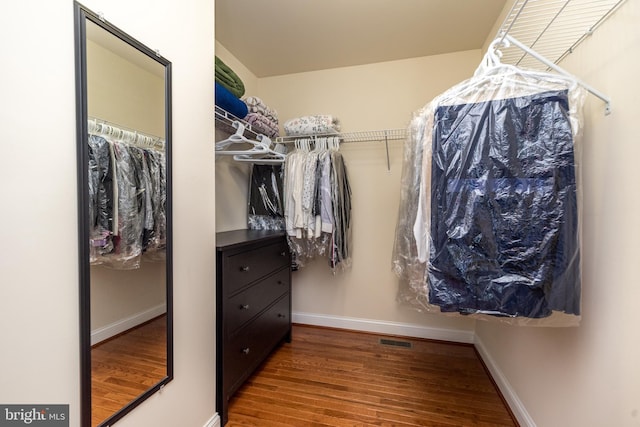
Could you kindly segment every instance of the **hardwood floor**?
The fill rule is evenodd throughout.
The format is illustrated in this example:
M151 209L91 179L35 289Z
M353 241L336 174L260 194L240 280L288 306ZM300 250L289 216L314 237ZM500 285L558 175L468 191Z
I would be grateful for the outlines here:
M96 426L132 400L157 383L166 376L166 316L161 316L126 332L97 345L91 349L92 377L92 426Z
M228 427L249 426L264 427L349 426L518 426L485 369L473 346L399 337L383 337L378 335L298 325L294 325L292 342L283 344L238 391L230 402ZM380 343L381 337L396 341L396 345L384 345ZM402 347L399 343L410 343L411 348Z

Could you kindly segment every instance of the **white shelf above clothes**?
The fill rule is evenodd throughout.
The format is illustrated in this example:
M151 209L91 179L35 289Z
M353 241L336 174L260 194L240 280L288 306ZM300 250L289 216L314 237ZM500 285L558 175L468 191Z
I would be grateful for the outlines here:
M293 136L282 136L276 138L276 142L283 143L293 143L297 139L306 138L339 137L341 141L346 143L353 142L384 141L405 139L406 135L406 129L387 129L385 130L361 131L336 133Z
M618 9L625 0L516 0L497 33L496 37L501 37L508 34L546 58L557 64L568 55L583 41L587 38L610 16ZM515 47L503 49L502 62L526 68L541 69L541 64Z
M245 121L239 118L216 105L215 108L215 123L216 130L220 130L232 134L236 132L236 128L233 126L233 122L236 121L242 123L246 132L248 133L247 137L258 139L258 135L262 135L260 133L253 129L251 125Z
M281 144L276 144L275 148L270 138L258 132L254 129L245 121L240 119L234 115L215 105L215 110L216 130L222 130L230 135L226 138L215 142L215 148L216 156L232 156L235 161L246 163L263 164L283 164L285 157L285 147ZM235 149L229 147L237 147L237 145L244 146L249 146L250 148Z
M390 163L388 142L395 140L404 140L406 137L406 129L386 129L384 130L345 132L337 134L319 134L295 136L284 136L276 137L274 142L277 144L291 144L300 139L313 139L327 137L339 137L341 143L362 142L385 142L386 153L387 157L387 167L390 171ZM219 107L215 105L215 111L216 129L232 134L236 132L237 128L233 126L233 122L238 122L243 124L246 137L257 140L262 138L261 134L252 128L250 124Z
M577 46L593 34L595 30L627 0L516 0L496 34L496 40L500 40L501 62L529 69L548 70L552 69L562 74L569 75L569 73L560 68L557 64L574 51ZM610 114L611 102L608 97L580 80L576 79L585 89L605 102L605 114Z
M388 142L394 140L404 140L406 137L406 129L386 129L382 130L358 131L326 134L303 135L297 136L284 136L275 138L277 143L288 144L293 143L297 140L302 139L309 139L333 137L338 137L341 143L364 142L385 142L386 155L387 161L387 170L390 170L390 163Z
M547 71L551 70L569 76L595 96L603 100L605 104L605 115L611 112L611 100L607 96L556 65L573 51L580 43L593 34L595 30L627 0L515 0L510 11L499 28L491 46L500 52L500 62L524 68L543 70ZM385 142L388 171L390 166L388 142L394 140L405 140L407 136L407 129L384 129L369 131L343 132L339 134L319 134L303 136L284 136L275 138L275 144L290 144L301 138L339 137L341 143L360 142ZM263 136L248 123L217 106L215 110L216 128L233 135L238 128L233 122L242 123L246 137L255 140L260 140Z

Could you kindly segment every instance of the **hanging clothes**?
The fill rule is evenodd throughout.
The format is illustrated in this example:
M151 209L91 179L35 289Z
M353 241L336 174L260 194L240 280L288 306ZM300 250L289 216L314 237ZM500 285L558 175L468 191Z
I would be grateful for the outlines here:
M554 310L574 315L580 315L580 261L578 215L578 184L576 174L575 138L580 128L579 110L585 95L573 81L557 75L522 70L511 66L499 66L487 70L445 92L416 115L410 129L403 172L400 214L394 248L394 269L403 281L400 292L401 299L446 312L514 317L539 318L549 316Z
M566 90L474 104L438 107L435 116L436 125L432 148L430 226L432 248L430 252L428 278L430 285L429 301L445 311L498 313L511 316L546 317L556 310L579 315L579 250L577 234L577 202L573 140L570 124L567 118L568 102Z
M118 269L139 269L142 253L149 253L148 260L164 260L166 243L166 163L164 153L148 148L135 146L119 141L111 141L102 136L89 135L89 175L90 263L95 266L99 264Z
M111 146L107 140L100 136L90 135L88 141L88 162L89 216L90 242L90 262L95 263L100 256L113 251L113 243L111 237L113 228L114 184L114 176Z
M117 231L113 236L114 250L109 257L103 260L106 265L120 269L130 269L139 268L142 251L142 241L145 207L144 203L145 183L143 173L143 167L137 148L118 142L113 142L113 148L116 161L115 166L118 191L117 204L118 214Z
M339 265L345 266L350 264L351 244L351 189L348 180L346 166L342 156L339 152L335 151L330 153L333 218L334 222L332 226L333 231L331 234L331 251L329 255L330 266L332 269Z
M249 194L248 219L248 228L258 230L285 230L284 210L282 197L283 193L283 182L284 170L282 165L271 165L253 164L251 172Z
M143 150L148 168L149 172L150 185L149 200L152 213L151 224L143 238L143 248L149 260L166 260L166 254L167 223L166 218L167 205L166 180L166 157L164 151L152 150Z
M349 268L351 259L351 190L343 157L336 146L330 149L326 146L328 138L317 138L316 149L310 150L310 139L297 142L297 149L288 154L285 161L284 187L285 201L285 225L291 249L298 266L302 266L309 260L319 256L327 257L330 268Z

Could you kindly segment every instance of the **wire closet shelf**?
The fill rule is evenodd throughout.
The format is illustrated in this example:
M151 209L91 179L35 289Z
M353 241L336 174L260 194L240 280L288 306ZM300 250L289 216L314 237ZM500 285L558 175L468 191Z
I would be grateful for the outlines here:
M577 46L593 34L597 28L611 16L626 0L516 0L497 32L495 39L500 39L501 62L525 68L548 71L552 69L562 74L570 74L556 65L575 50ZM610 113L610 99L585 83L575 79L590 92L604 101L606 114Z
M556 65L575 50L577 46L594 33L597 28L627 0L515 0L512 7L499 28L494 39L500 41L501 62L521 67L548 71L552 70L570 76L591 93L605 102L605 113L610 114L610 99L606 96ZM387 156L387 169L390 170L388 142L394 140L405 140L407 135L406 129L386 129L384 130L348 132L336 134L319 134L304 136L280 136L275 138L275 142L281 144L294 143L297 139L308 138L339 137L341 142L368 142L385 141ZM253 129L251 125L216 106L215 110L216 128L230 133L234 133L233 121L243 123L248 137L257 138L260 133Z
M274 142L277 144L293 144L296 140L305 139L313 139L331 137L338 137L341 143L362 142L385 142L387 155L387 169L390 170L390 164L388 142L395 140L404 140L406 137L406 129L386 129L384 130L347 132L328 134L320 134L293 136L280 136L276 137ZM251 127L251 125L216 105L215 109L216 129L229 133L234 133L236 130L233 125L234 120L241 123L245 126L245 131L250 138L257 139L260 133Z

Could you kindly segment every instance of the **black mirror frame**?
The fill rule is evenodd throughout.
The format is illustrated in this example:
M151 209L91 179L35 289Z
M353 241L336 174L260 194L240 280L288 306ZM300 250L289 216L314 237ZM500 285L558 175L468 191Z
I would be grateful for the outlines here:
M80 340L80 380L81 402L81 427L90 427L92 410L91 399L91 334L89 242L88 134L86 44L86 22L89 20L164 66L165 72L165 141L166 163L166 222L166 297L167 319L167 374L163 379L101 423L102 427L112 425L164 386L173 379L173 319L172 280L173 240L172 211L172 171L171 72L171 62L105 20L76 1L74 1L75 40L77 155L78 171L77 179L78 197L78 229Z

